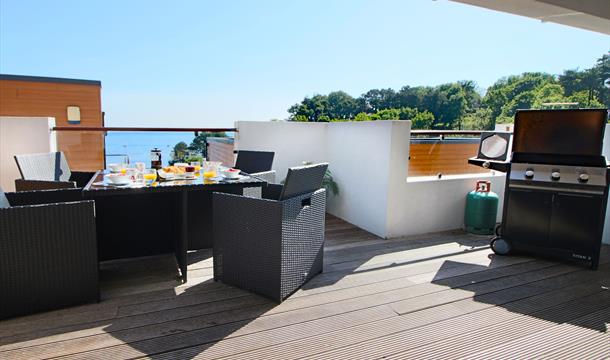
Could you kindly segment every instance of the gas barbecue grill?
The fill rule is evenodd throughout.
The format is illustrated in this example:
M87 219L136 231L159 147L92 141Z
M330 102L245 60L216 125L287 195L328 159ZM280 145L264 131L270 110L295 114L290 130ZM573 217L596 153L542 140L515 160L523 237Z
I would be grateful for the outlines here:
M602 153L603 140L608 114L606 109L580 109L576 110L523 110L516 113L512 149L512 159L508 161L492 161L481 155L468 161L472 164L507 172L502 223L496 231L497 235L491 242L491 248L495 253L503 255L516 251L555 257L588 265L597 270L605 217L610 179L610 171L606 160Z

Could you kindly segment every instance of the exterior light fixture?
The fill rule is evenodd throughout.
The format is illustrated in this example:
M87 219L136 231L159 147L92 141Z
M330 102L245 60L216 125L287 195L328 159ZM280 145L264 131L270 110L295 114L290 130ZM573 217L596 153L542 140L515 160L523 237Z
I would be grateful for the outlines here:
M80 107L78 106L68 106L67 109L67 119L69 124L80 124L81 120Z

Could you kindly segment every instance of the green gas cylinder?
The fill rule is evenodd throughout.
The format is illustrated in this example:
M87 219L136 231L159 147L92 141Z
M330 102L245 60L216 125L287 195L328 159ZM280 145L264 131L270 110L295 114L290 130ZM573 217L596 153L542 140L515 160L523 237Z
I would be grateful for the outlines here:
M467 196L465 216L465 225L466 231L476 234L481 234L490 235L494 233L496 222L499 200L498 195L491 191L491 183L488 181L477 181L475 190L470 192Z

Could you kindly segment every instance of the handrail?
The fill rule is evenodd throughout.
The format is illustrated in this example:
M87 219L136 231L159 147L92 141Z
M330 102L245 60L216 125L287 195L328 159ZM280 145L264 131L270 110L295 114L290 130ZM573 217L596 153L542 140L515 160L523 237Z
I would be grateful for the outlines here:
M91 127L69 126L55 126L50 130L57 131L98 131L102 132L111 131L135 131L168 132L236 132L239 130L235 128L160 128L132 127Z
M450 135L480 135L484 131L478 130L413 130L412 129L411 134L416 135L433 135L437 136Z

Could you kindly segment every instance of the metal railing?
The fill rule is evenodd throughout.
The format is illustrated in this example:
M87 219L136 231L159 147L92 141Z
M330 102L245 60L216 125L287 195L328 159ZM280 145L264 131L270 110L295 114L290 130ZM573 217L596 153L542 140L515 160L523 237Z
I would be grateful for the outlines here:
M193 132L197 135L198 133L205 132L219 133L222 132L238 132L238 128L167 128L145 127L96 127L74 126L56 126L50 130L57 131L98 131L102 132L113 131L119 131L136 132L140 131L147 132Z
M150 152L154 147L162 151L162 160L167 163L169 160L176 161L174 147L180 142L192 145L192 141L202 134L212 134L235 133L239 130L235 128L175 127L120 127L98 126L55 126L50 129L57 132L59 149L65 153L71 166L76 169L90 171L106 167L106 163L112 159L120 158L119 162L148 162L150 158ZM185 146L184 153L190 156L206 156L207 146L202 149L200 140L196 149L191 150Z

